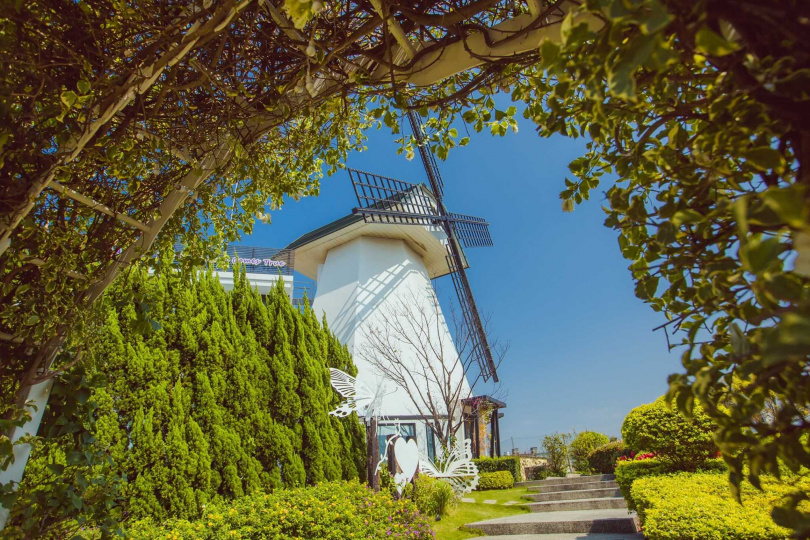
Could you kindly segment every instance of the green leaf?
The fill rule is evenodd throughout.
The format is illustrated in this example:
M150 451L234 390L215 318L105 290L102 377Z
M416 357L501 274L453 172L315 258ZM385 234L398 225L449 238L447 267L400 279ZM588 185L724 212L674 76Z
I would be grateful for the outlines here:
M91 87L90 83L88 81L84 80L79 80L77 83L77 88L81 94L86 94L90 91Z
M562 202L562 211L568 213L573 212L574 208L574 203L571 199L567 199Z
M709 29L708 27L704 26L697 33L695 37L695 43L697 51L705 55L719 57L725 56L737 51L739 48L737 44L728 41L718 34Z
M779 254L784 251L786 247L777 237L763 238L762 235L756 235L749 238L739 249L740 256L743 268L753 273L758 274L769 268L776 259Z
M808 207L805 203L804 190L804 186L796 184L785 188L772 188L758 195L763 201L769 207L787 224L797 229L803 229L807 224Z
M558 62L560 53L560 45L546 38L541 43L539 49L541 60L543 66L550 66L555 64Z
M780 173L784 168L784 159L778 151L768 146L761 146L743 152L743 157L753 166L759 170L763 171L774 170Z
M672 216L671 221L676 227L681 225L685 223L692 223L701 221L704 218L701 214L694 210L690 209L684 210L679 210Z
M35 314L32 314L27 318L26 323L27 326L32 326L37 324L40 320L39 316Z
M63 104L65 104L67 108L71 108L75 104L77 100L77 95L74 91L66 90L60 94L60 98Z
M638 26L641 32L648 35L655 33L665 28L674 18L673 16L669 14L665 6L661 4L658 0L652 0L649 4L649 14L645 21Z

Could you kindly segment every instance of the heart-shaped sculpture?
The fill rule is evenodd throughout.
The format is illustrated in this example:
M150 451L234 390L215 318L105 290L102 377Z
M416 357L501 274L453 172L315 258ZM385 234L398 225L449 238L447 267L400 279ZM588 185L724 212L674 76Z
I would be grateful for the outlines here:
M396 441L394 445L394 453L396 461L403 474L408 482L412 479L417 469L419 462L419 452L416 442L412 439L406 442L404 438L400 437Z

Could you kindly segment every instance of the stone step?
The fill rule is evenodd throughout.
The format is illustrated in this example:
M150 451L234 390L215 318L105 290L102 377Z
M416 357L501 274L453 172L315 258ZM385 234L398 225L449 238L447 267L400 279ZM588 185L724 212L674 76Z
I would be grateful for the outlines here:
M576 533L619 533L634 534L639 530L634 512L630 513L625 509L606 509L599 510L540 512L509 516L467 524L468 528L478 530L487 535L512 535Z
M527 487L540 485L557 484L566 484L587 483L601 481L610 481L615 479L615 475L611 474L607 474L605 475L591 475L567 477L550 477L543 480L536 480L519 482L515 483L515 487Z
M475 540L644 540L644 536L640 533L632 534L615 534L585 533L581 534L577 533L561 533L557 534L526 534L499 536L492 536L476 537Z
M595 489L614 488L619 487L615 481L596 481L598 482L578 483L556 484L541 485L528 487L529 492L530 491L541 493L546 493L564 491L591 490Z
M625 499L622 497L615 497L611 498L600 498L560 501L539 502L527 503L523 505L532 512L548 512L561 511L584 510L619 509L627 508Z
M579 490L569 491L562 491L543 493L532 493L521 496L521 498L536 502L563 501L571 500L586 499L609 497L621 497L622 495L619 488L602 488L598 489Z
M581 534L577 533L560 533L558 534L513 534L506 536L477 536L474 540L644 540L644 535L640 533L632 534L610 534L588 533Z

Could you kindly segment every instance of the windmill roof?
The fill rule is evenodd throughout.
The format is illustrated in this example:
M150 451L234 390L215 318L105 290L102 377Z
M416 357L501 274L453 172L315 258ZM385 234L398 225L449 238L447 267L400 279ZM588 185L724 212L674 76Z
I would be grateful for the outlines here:
M400 239L422 258L431 279L448 274L449 270L446 260L447 250L441 239L445 234L439 226L433 227L415 224L383 223L367 223L361 214L350 214L304 234L285 247L295 251L295 270L312 279L316 279L318 266L325 262L328 251L360 237L368 237ZM433 199L433 195L422 183L417 186L426 195ZM390 200L401 199L401 195ZM465 268L469 265L465 262Z

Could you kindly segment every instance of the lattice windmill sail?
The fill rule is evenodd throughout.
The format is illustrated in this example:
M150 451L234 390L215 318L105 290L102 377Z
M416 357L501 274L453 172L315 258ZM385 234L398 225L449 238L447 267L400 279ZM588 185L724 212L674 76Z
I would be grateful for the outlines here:
M446 260L458 298L464 324L468 331L471 348L471 359L477 362L484 380L491 378L498 382L496 367L465 269L467 261L462 247L480 247L493 245L487 222L482 218L447 212L443 200L443 183L435 160L424 143L421 124L417 115L411 111L408 115L430 185L415 184L353 169L349 171L359 206L353 209L353 213L362 215L366 222L405 225L418 225L441 228L447 236L446 247L447 251Z

